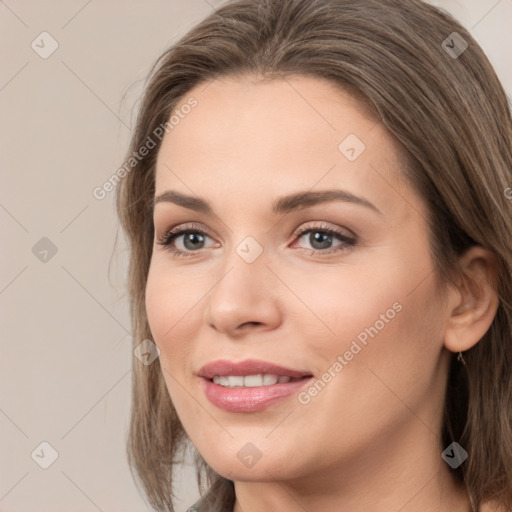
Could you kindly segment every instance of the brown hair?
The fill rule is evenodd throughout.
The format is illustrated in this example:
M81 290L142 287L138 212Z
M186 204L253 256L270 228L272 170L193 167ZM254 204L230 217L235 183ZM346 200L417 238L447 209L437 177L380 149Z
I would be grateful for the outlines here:
M495 254L499 271L499 308L492 324L482 340L464 354L466 368L452 359L446 394L441 450L456 440L470 455L455 475L465 481L476 505L492 499L512 508L512 200L508 197L512 181L512 122L507 97L489 61L470 33L448 14L419 0L240 0L229 2L201 22L158 59L152 70L134 130L128 157L140 148L157 127L165 124L180 101L197 85L225 75L253 75L271 79L295 75L306 75L329 80L363 100L401 145L407 160L406 171L410 183L428 203L432 257L440 278L450 279L457 270L457 259L469 246L480 245ZM172 510L172 469L187 438L167 391L158 359L151 365L134 364L131 421L127 450L129 460L152 506L161 511ZM130 245L129 287L134 347L144 339L152 337L145 310L145 290L153 243L152 201L154 192L156 158L160 143L137 163L117 187L117 211ZM211 497L230 509L235 495L229 481L220 477L197 455L198 467L206 470ZM469 46L459 55L449 51L465 48L453 33L457 32Z

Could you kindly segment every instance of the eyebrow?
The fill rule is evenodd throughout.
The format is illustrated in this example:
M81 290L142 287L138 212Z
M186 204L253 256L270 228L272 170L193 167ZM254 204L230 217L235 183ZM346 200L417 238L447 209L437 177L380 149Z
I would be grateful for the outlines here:
M345 190L335 189L336 190L312 191L308 191L298 192L278 198L273 202L272 209L272 213L277 215L303 209L327 202L340 201L359 205L367 208L382 216L382 213L376 206L366 199L355 195ZM167 190L154 198L153 207L158 203L169 202L194 211L207 214L213 214L214 212L209 202L199 197L189 196L173 190Z

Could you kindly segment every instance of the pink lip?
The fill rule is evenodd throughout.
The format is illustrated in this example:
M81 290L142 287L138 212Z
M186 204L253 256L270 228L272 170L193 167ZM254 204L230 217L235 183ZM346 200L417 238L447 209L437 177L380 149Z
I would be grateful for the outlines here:
M202 379L202 385L206 396L212 404L228 412L253 412L263 410L275 403L297 392L309 382L312 377L311 373L294 370L263 361L255 360L247 360L237 363L225 360L218 360L210 363L202 367L198 374ZM301 379L287 383L277 383L273 385L247 388L229 388L213 383L210 379L218 375L223 376L227 375L238 376L255 375L258 374L270 374Z

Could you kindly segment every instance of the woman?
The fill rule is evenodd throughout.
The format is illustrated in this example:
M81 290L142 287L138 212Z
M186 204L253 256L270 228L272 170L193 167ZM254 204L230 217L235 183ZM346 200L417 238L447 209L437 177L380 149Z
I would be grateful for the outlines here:
M206 475L209 489L193 510L248 512L264 510L417 511L504 511L512 509L512 199L512 123L506 96L487 58L470 34L449 15L419 0L240 0L228 3L199 24L159 59L148 83L129 151L131 170L118 186L116 207L131 247L129 279L135 347L146 338L158 348L160 357L150 364L134 364L132 419L128 447L129 460L156 510L172 510L173 468L187 439L197 448L198 475Z

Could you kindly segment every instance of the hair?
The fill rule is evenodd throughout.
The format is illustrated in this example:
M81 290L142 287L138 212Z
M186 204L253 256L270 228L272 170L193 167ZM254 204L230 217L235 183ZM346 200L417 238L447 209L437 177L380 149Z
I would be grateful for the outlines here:
M126 161L167 121L175 108L195 86L222 77L256 76L265 79L284 79L288 76L306 76L325 79L358 98L364 108L369 108L403 149L405 178L427 203L430 246L436 276L445 283L456 274L458 258L471 246L481 246L494 254L498 269L498 310L488 331L478 343L464 353L465 366L458 363L453 355L448 375L441 437L442 449L456 440L470 455L453 475L466 486L477 507L487 499L512 507L512 203L512 123L508 99L489 61L469 32L447 13L419 0L239 0L226 3L193 28L158 59L150 71ZM133 473L139 480L151 505L160 511L173 511L173 468L179 461L179 454L188 439L169 396L158 359L150 365L133 364L131 420L127 445L128 460ZM145 291L153 244L152 202L155 190L155 166L161 139L153 150L135 163L116 188L116 208L130 248L128 285L134 348L144 339L152 337L145 310ZM195 452L200 488L205 473L213 510L231 509L234 499L233 483L219 475ZM449 54L444 41L456 31L469 45L458 57Z

